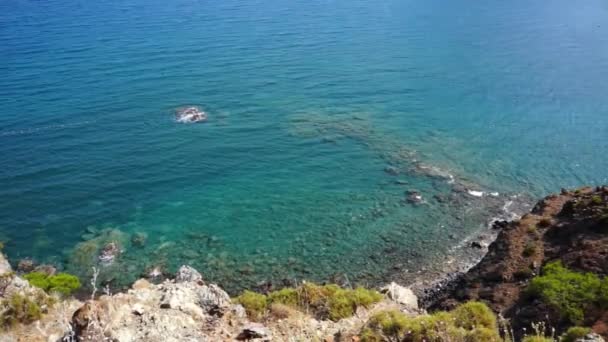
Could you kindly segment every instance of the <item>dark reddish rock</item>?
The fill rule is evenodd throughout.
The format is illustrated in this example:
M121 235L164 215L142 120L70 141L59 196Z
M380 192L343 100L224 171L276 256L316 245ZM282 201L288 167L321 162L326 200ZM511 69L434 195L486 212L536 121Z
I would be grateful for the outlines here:
M559 260L568 268L580 272L592 272L601 277L608 276L608 221L602 221L608 214L608 207L605 203L604 188L592 188L588 187L573 191L563 191L558 195L551 195L538 202L529 215L525 215L519 220L510 222L498 221L492 226L499 231L497 239L488 247L488 252L478 264L449 284L443 292L434 294L435 303L429 306L429 309L450 309L459 303L471 300L480 300L485 302L495 311L511 321L515 333L520 335L524 328L532 332L530 322L544 322L549 326L557 329L556 333L560 334L568 327L551 308L546 306L542 301L523 295L529 280L540 272L541 268L549 262ZM596 332L608 338L608 330L605 323L608 310L592 311L586 319ZM535 253L523 253L530 246L534 246ZM604 204L598 205L600 198Z

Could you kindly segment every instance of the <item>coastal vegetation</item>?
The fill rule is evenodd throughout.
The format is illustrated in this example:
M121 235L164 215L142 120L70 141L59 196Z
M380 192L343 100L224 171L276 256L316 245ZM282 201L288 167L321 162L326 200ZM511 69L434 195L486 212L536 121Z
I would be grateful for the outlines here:
M81 284L77 276L66 273L61 273L50 276L41 272L33 272L23 275L23 278L29 281L31 285L40 288L49 293L57 293L64 296L68 296L81 287Z
M380 301L383 297L379 292L372 290L360 287L353 289L344 289L335 284L323 285L319 285L307 282L295 288L286 288L276 291L271 292L266 295L261 294L250 291L246 291L234 300L244 307L249 317L254 320L259 320L269 313L269 308L277 308L277 304L302 311L311 314L320 319L329 319L335 321L352 316L359 306L367 308L371 305Z
M528 288L528 294L539 298L548 305L557 311L560 317L568 321L573 324L581 324L589 311L600 308L604 309L608 308L608 278L602 279L595 274L591 273L580 273L572 271L564 267L560 261L556 261L548 264L543 269L543 274L532 279Z
M484 304L480 302L468 302L449 312L442 311L427 315L411 317L397 310L383 311L373 315L361 333L361 342L400 341L416 342L431 341L459 341L482 342L502 341L498 332L497 321L493 312Z
M42 312L39 304L27 296L19 294L14 294L0 302L0 308L2 308L2 312L0 314L0 324L4 327L10 327L18 323L29 324L41 318Z

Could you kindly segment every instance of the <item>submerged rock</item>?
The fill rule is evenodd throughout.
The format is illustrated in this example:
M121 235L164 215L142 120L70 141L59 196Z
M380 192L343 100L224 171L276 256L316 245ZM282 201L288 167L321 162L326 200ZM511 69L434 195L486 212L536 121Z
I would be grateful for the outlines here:
M137 232L132 235L131 240L132 245L138 247L142 247L145 245L147 238L147 234L141 232Z
M399 174L399 169L393 166L387 166L384 168L384 172L390 175L395 176Z
M423 202L423 198L421 194L418 191L414 190L409 190L406 192L407 198L407 202L411 204L419 204Z
M121 251L116 242L111 242L107 244L106 244L102 250L98 258L101 263L107 265L112 264L117 256L121 253Z

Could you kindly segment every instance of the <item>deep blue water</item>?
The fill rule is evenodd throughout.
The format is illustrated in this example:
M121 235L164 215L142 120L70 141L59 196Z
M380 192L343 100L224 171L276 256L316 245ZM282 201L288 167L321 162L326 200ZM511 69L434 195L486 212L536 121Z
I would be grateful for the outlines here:
M313 278L322 281L337 273L368 283L417 267L483 228L515 194L521 202L567 187L608 183L608 4L604 1L424 1L420 0L250 1L133 0L65 1L0 0L0 235L13 262L27 256L85 274L101 246L116 239L125 251L107 273L126 271L130 278L158 264L170 271L181 263L192 263L213 280L247 286L265 280ZM173 121L173 110L183 105L198 105L210 114L208 123L182 124ZM406 190L418 190L427 203L416 207L404 202ZM454 191L454 187L484 191L483 199ZM131 242L134 233L147 235L144 246ZM384 171L390 165L399 171L397 177ZM454 196L446 202L432 197Z

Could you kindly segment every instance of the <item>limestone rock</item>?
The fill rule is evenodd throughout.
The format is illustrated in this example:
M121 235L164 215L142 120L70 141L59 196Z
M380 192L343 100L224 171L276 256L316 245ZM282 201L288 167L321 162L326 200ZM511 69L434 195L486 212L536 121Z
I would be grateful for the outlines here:
M17 269L20 273L21 272L25 273L30 272L34 269L34 262L33 260L29 258L24 258L26 259L22 259L18 262Z
M199 298L198 303L205 312L211 315L222 315L230 308L231 304L231 300L228 294L218 286L214 284L200 286L200 288L197 292Z
M381 292L385 293L389 298L395 302L404 306L410 309L417 310L418 308L418 300L416 296L413 291L408 288L399 285L392 281L390 284L382 288Z
M179 269L177 273L175 278L176 282L195 282L202 281L203 279L201 274L195 269L191 267L186 265L182 265Z
M6 273L12 272L12 269L8 261L1 252L0 255L0 275L2 275Z
M46 264L44 264L42 265L37 266L34 268L34 272L37 272L45 274L49 276L51 276L55 275L57 270L56 269L54 266Z
M605 342L605 340L598 334L594 333L590 333L583 337L576 340L575 342Z

